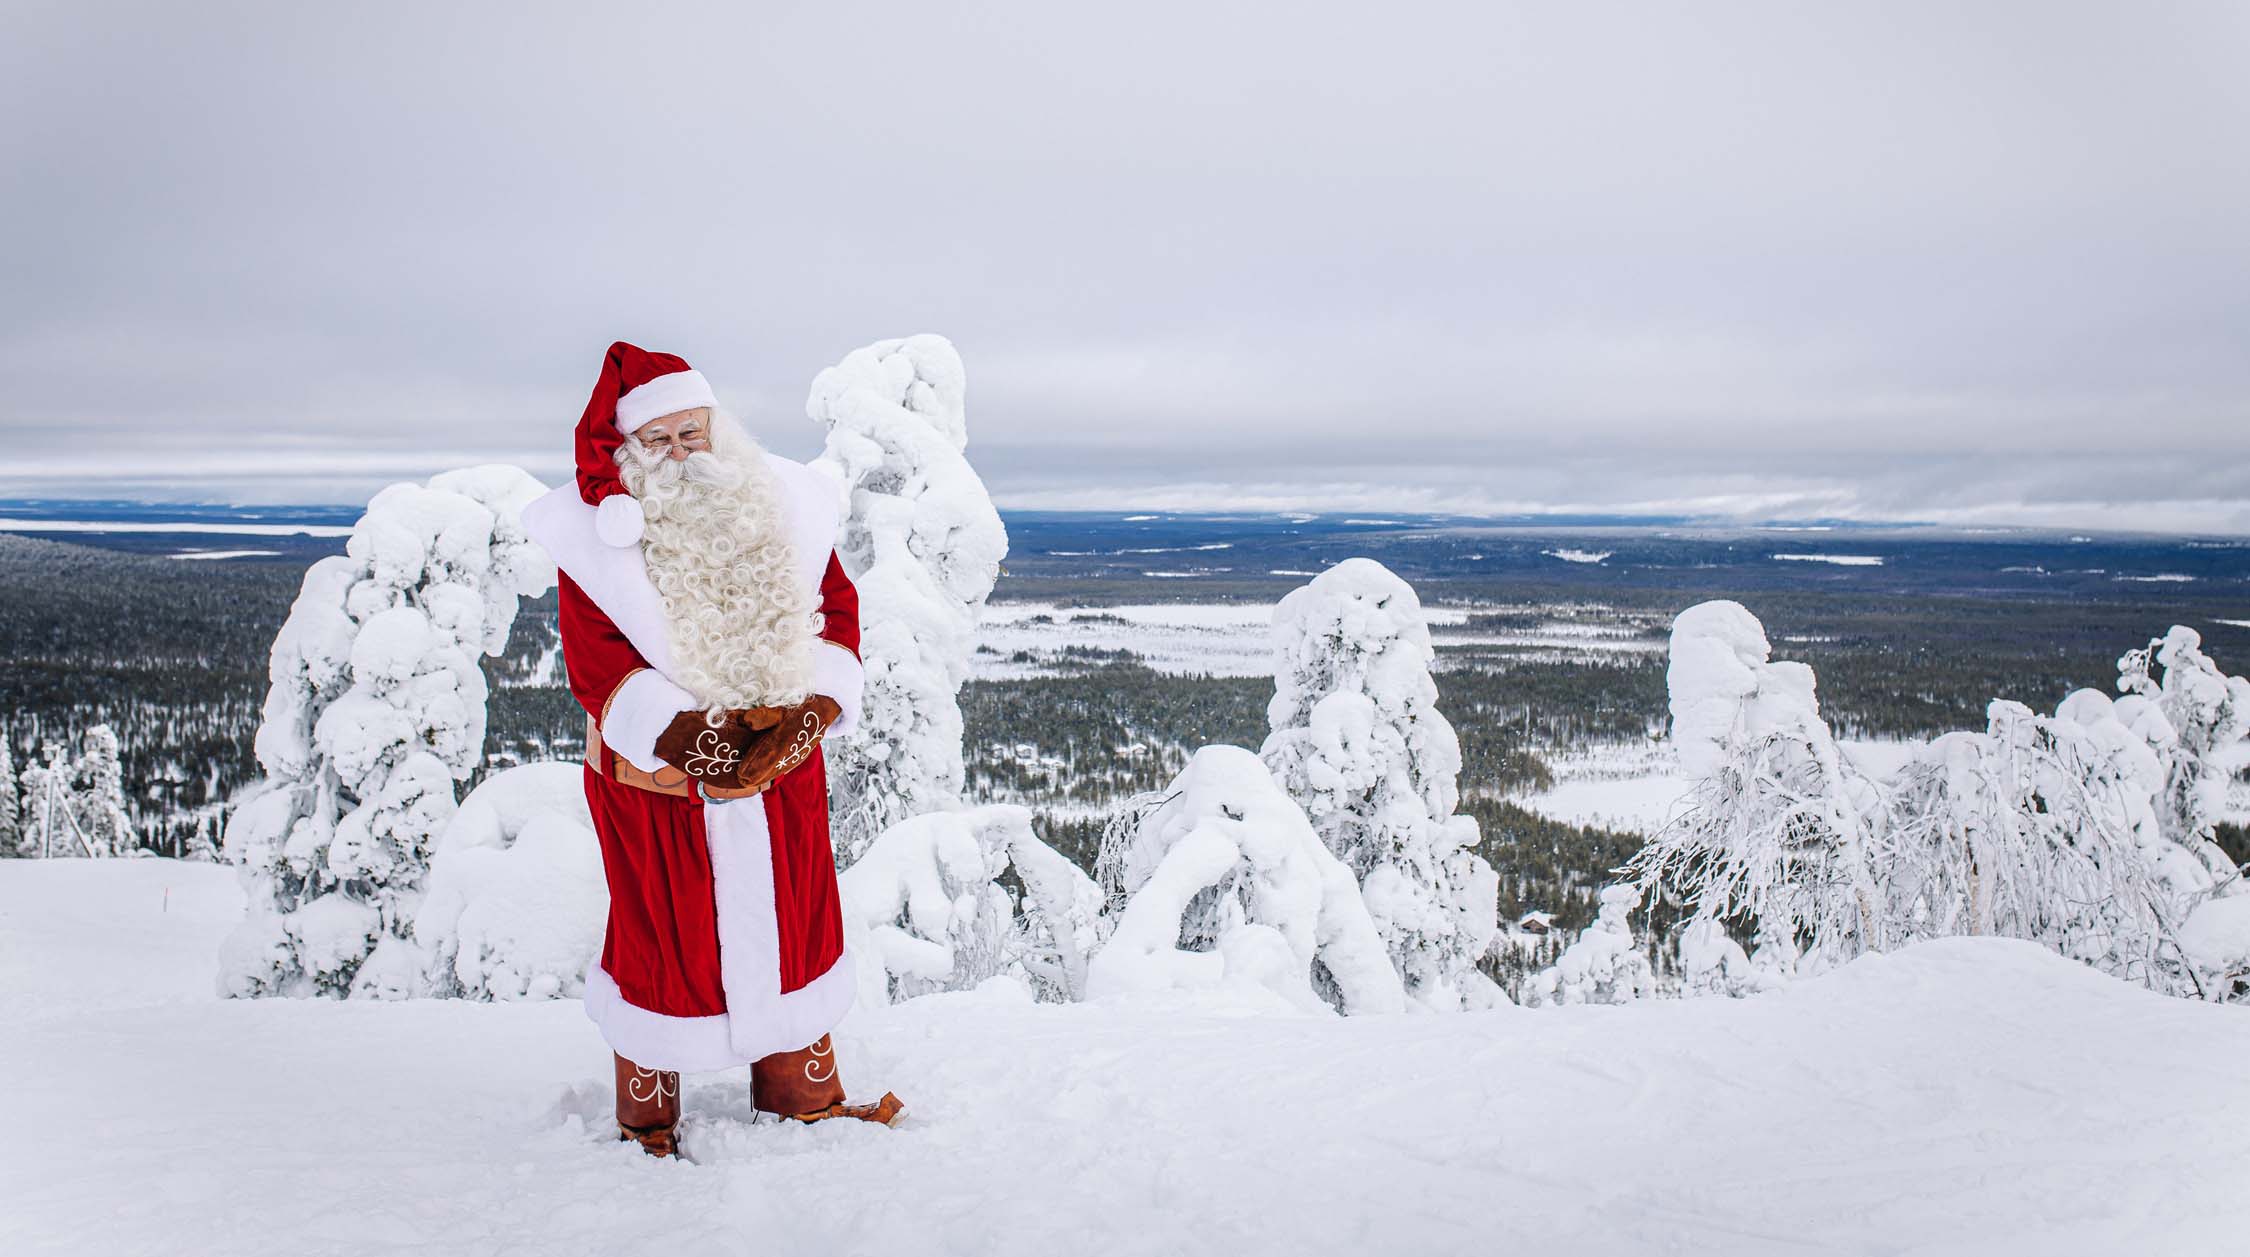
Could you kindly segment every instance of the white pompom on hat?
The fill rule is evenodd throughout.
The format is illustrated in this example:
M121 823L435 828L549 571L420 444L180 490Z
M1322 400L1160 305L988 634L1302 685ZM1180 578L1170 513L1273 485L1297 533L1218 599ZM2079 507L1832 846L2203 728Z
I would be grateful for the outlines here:
M595 531L600 540L609 545L620 547L633 545L640 540L645 528L645 513L639 501L628 492L615 494L604 498L595 508Z

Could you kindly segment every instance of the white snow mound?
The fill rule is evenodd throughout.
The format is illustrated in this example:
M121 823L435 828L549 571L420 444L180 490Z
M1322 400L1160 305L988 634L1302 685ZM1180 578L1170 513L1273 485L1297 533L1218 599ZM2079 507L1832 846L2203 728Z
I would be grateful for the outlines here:
M769 1253L1560 1254L2215 1254L2236 1252L2250 1225L2249 1010L2160 997L2018 941L1958 938L1875 957L1758 997L1415 1016L1245 1017L1220 988L1066 1005L1033 1004L1007 982L853 1013L835 1034L842 1077L857 1098L894 1089L909 1105L898 1127L753 1125L742 1071L686 1078L685 1162L656 1162L613 1140L609 1052L574 1002L224 1000L212 994L215 946L242 912L230 868L149 861L0 861L0 1068L10 1080L11 1138L0 1142L0 1253Z

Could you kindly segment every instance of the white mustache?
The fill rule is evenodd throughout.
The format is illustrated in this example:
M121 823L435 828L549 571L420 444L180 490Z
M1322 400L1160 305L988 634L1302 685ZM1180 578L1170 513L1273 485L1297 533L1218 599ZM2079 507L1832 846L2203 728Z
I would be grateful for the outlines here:
M731 488L740 484L744 475L743 469L709 451L690 453L684 460L661 457L645 460L636 452L635 457L644 476L644 493L648 489L667 490L682 484L723 488Z

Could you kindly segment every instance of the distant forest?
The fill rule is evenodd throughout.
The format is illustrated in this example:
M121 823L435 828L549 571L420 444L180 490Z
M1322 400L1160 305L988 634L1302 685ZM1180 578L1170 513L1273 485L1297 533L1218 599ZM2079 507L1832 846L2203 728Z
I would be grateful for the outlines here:
M0 534L0 718L20 769L49 737L73 742L91 724L111 724L122 743L126 785L145 845L166 853L185 850L198 823L215 835L222 802L258 774L251 745L266 687L267 650L302 580L303 560L194 562ZM1766 589L1744 597L1769 628L1778 657L1802 659L1817 669L1823 711L1842 735L1919 737L1983 724L1985 704L1998 695L2049 708L2071 688L2112 684L2117 655L2180 621L2195 624L2222 665L2250 668L2250 630L2214 623L2205 604L2164 605L2145 600ZM1641 836L1554 823L1510 801L1552 783L1548 759L1573 747L1661 736L1666 724L1665 658L1661 650L1605 662L1488 646L1440 647L1440 706L1461 735L1463 807L1483 825L1485 855L1503 875L1502 912L1551 911L1565 930L1590 920L1592 891L1639 846ZM1026 803L1056 846L1088 866L1105 816L1128 796L1163 786L1196 746L1219 742L1258 747L1273 686L1268 678L1163 675L1112 649L1069 653L1064 675L970 682L963 694L970 796ZM524 605L505 657L484 661L493 682L484 770L582 753L584 716L559 682L551 597ZM1521 582L1478 591L1522 609L1473 617L1469 630L1536 628L1543 599L1586 611L1586 591ZM1632 588L1603 601L1602 612L1658 641L1672 614L1712 592ZM1177 600L1179 590L1105 579L1098 597L1111 603ZM1003 578L999 597L1064 598L1070 582ZM1462 582L1428 580L1425 603L1467 596Z

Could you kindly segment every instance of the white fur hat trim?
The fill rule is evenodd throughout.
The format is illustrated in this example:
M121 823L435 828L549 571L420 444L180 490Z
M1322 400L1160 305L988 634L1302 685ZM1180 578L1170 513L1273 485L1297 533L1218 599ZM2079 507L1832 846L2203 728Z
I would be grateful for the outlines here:
M716 407L718 403L706 379L699 371L687 370L656 376L622 395L617 402L615 420L619 431L627 435L652 420L678 411L700 407Z

